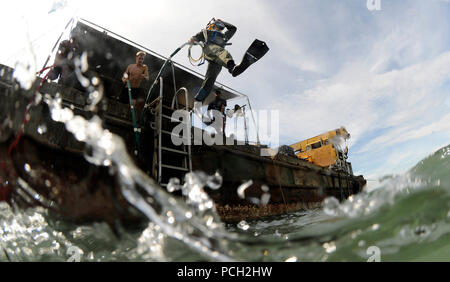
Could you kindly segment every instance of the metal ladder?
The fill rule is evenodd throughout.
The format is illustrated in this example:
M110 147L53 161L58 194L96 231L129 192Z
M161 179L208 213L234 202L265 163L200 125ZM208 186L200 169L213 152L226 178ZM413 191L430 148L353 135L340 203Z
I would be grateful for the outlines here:
M176 91L172 100L171 107L164 105L163 100L163 78L160 76L160 86L159 103L154 109L152 113L155 114L155 123L152 127L156 132L156 140L154 149L158 151L158 164L157 181L161 186L166 187L169 179L162 176L178 177L182 183L184 176L184 174L192 170L191 142L186 143L186 142L176 148L173 148L174 144L167 144L167 139L164 137L171 137L171 135L177 136L176 135L164 127L163 118L171 122L178 121L180 120L172 119L171 114L176 110L178 110L178 94L183 90L185 94L185 110L189 112L188 104L188 90L183 87ZM172 161L172 165L168 163L168 160ZM187 142L192 140L183 140ZM170 112L170 115L165 113Z

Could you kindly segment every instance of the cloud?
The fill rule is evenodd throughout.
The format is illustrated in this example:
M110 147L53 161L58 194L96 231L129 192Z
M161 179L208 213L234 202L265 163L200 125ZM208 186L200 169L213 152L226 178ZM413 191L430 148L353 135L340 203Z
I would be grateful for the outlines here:
M447 114L439 120L423 126L421 127L408 126L395 129L372 140L360 149L357 153L362 153L370 151L377 152L384 148L388 146L392 146L408 141L421 138L438 132L450 132L450 114Z

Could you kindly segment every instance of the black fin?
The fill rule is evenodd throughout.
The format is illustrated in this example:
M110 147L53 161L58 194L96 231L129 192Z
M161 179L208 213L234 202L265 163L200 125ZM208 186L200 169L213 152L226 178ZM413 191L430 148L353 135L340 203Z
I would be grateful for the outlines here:
M235 66L232 72L232 76L235 77L242 73L243 72L251 65L263 57L269 50L269 49L266 43L257 39L256 38L247 50L240 64Z

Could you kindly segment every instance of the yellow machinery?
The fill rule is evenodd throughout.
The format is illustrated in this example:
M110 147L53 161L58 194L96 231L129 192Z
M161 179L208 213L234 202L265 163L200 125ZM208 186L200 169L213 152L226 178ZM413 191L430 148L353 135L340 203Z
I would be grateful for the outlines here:
M333 130L291 145L290 145L294 150L298 158L306 160L314 164L324 167L334 166L342 168L351 173L351 163L346 162L348 150L346 144L346 140L350 138L350 135L344 127L343 127Z

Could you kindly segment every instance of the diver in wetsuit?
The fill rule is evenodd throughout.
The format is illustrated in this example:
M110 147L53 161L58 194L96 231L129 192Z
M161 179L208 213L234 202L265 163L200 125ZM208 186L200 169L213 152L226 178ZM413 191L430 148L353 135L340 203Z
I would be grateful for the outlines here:
M237 29L234 25L223 21L219 19L215 20L213 19L208 25L207 27L192 37L189 41L189 43L199 42L203 42L204 46L203 50L205 58L208 62L208 66L205 78L200 89L195 97L195 101L203 102L212 90L216 79L220 72L222 67L226 67L234 77L233 70L235 70L235 63L230 53L224 48L229 40L235 33ZM227 32L222 32L226 28Z
M223 21L219 19L217 21L213 18L208 24L206 28L190 38L189 43L203 42L203 50L205 58L208 62L208 66L205 78L200 89L195 97L194 97L197 102L203 102L209 94L213 87L216 79L220 72L222 67L226 67L234 78L246 70L249 66L257 61L265 55L269 49L265 42L255 39L245 53L241 62L236 65L230 53L225 48L226 45L231 45L228 42L235 33L237 29L234 25ZM226 28L226 32L222 31Z

